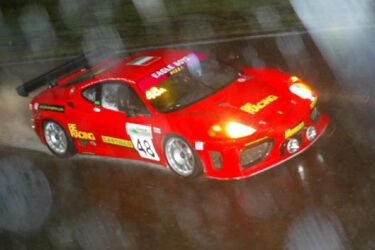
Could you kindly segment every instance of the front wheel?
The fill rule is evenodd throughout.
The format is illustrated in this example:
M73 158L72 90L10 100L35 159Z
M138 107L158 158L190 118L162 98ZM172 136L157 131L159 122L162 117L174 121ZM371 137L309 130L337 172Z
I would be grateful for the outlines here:
M43 131L44 137L48 147L52 153L60 157L69 157L75 154L76 152L72 139L68 136L63 128L57 123L53 121L45 121L43 124Z
M199 158L191 147L187 142L187 141L180 137L176 136L168 136L165 141L164 146L164 152L169 168L174 172L180 176L188 178L198 177L203 171L201 162Z

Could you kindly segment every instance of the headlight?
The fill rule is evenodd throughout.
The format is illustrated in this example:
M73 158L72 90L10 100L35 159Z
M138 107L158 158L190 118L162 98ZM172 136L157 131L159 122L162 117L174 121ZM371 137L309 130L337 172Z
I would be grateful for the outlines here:
M249 126L241 124L242 123L233 122L229 122L226 126L225 130L227 135L231 138L239 138L251 135L252 134L256 131L255 129Z
M307 128L306 133L306 137L309 141L313 141L316 137L317 133L316 129L312 126L311 126Z
M312 101L316 100L315 99L315 94L311 87L304 83L297 77L294 76L290 78L292 84L290 85L289 90L294 94L298 96L303 99L308 99Z
M293 83L289 88L292 93L298 96L303 99L309 99L312 101L314 100L314 96L312 91L310 87L308 85L301 83Z
M212 126L209 132L210 136L215 136L219 135L227 137L234 139L240 138L252 135L256 130L253 128L249 126L236 122L229 122L223 126L221 125L216 125Z
M293 154L298 151L300 147L300 143L297 139L293 138L289 138L286 145L287 151L291 154Z

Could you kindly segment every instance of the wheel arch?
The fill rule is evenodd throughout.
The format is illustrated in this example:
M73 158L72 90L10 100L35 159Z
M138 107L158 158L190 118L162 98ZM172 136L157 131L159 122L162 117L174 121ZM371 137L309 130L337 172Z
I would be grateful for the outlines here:
M200 161L198 163L200 166L201 170L201 174L205 174L206 170L204 162L200 157L197 151L194 146L193 142L195 141L190 138L186 138L178 133L172 132L164 135L161 141L161 147L163 155L163 159L166 167L170 169L172 169L171 168L168 163L165 150L165 145L168 139L173 137L177 137L183 140L189 145L195 156L196 160Z
M49 146L46 141L44 133L44 127L47 122L51 122L55 123L60 126L63 130L68 141L68 145L70 142L70 148L68 148L68 150L65 156L58 156L61 157L68 157L72 156L78 152L77 147L77 145L72 137L68 131L68 129L65 125L58 121L54 119L50 118L43 118L40 122L41 127L40 132L40 136L44 144L49 148Z

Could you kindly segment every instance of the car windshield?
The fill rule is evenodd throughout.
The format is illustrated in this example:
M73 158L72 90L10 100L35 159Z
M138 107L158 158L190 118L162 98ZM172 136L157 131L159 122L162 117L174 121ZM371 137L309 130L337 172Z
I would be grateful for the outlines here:
M200 61L197 59L183 66L177 68L169 73L167 78L155 85L145 92L146 97L154 108L163 113L177 110L190 105L216 92L235 80L240 74L237 70L229 66L212 59L207 59Z

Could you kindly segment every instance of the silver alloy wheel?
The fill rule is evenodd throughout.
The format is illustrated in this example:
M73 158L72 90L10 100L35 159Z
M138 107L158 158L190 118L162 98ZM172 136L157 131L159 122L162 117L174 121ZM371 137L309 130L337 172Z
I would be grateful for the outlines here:
M49 147L54 153L61 155L65 154L67 152L68 146L67 138L63 129L63 128L54 122L47 122L44 127L44 136Z
M166 158L169 165L174 171L180 175L184 176L188 176L194 173L195 167L195 159L194 154L192 150L188 144L182 139L176 137L172 137L166 142L165 149Z

